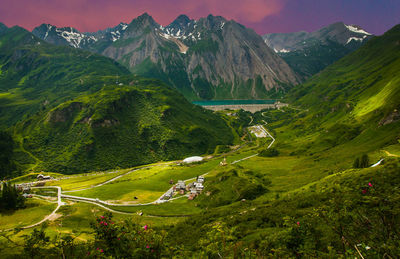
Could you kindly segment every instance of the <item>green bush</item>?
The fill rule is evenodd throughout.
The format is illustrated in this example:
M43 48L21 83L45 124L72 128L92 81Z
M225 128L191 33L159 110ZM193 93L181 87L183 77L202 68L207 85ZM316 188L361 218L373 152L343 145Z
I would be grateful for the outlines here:
M273 148L268 148L270 149L263 149L260 151L259 152L259 156L264 157L274 157L279 156L279 151L277 149Z

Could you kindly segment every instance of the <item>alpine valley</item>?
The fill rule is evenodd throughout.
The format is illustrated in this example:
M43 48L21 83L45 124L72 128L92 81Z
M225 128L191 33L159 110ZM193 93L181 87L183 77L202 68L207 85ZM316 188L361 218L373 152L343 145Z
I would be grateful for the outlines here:
M2 258L330 258L397 258L400 253L400 34L399 24L378 37L357 26L338 22L312 32L276 33L262 36L235 21L212 15L195 20L181 14L170 25L162 26L146 13L126 23L95 32L80 32L74 28L42 24L31 32L19 26L9 28L0 22L0 175L2 179L0 197L0 253Z

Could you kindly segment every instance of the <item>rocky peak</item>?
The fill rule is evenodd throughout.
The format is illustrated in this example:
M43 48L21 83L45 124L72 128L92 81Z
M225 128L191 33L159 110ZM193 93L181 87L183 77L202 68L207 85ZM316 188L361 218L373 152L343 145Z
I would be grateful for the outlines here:
M2 23L0 23L0 34L4 32L8 29L8 27Z
M159 24L155 22L155 20L147 13L145 13L143 14L132 20L132 21L129 25L129 27L134 27L132 26L138 27L140 26L145 27L149 26L154 27L159 27Z

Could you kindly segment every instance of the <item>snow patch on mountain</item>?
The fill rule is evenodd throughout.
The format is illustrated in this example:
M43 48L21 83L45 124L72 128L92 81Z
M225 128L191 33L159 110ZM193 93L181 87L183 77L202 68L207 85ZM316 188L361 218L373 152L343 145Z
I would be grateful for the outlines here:
M371 35L373 35L369 33L360 28L357 27L353 25L345 25L347 29L353 32L362 34Z
M350 43L350 42L354 40L357 41L363 41L365 39L365 35L363 38L351 37L349 38L346 44L346 45Z

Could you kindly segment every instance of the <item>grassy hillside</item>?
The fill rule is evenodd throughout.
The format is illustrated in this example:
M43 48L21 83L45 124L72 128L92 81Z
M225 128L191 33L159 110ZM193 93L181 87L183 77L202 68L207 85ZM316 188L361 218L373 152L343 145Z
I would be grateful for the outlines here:
M39 40L27 31L19 27L13 27L0 37L0 125L12 134L16 142L14 155L18 165L25 169L45 170L70 173L119 167L126 167L163 160L175 159L194 154L212 153L216 145L231 143L233 138L231 130L220 117L187 102L182 95L159 81L140 79L129 74L131 73L113 60L89 52L69 47L57 47Z
M357 154L365 152L371 152L382 147L398 143L400 136L398 130L400 123L400 76L399 72L400 64L400 26L398 25L383 35L372 39L358 50L337 62L292 91L288 99L301 109L293 112L292 117L286 117L286 123L281 122L275 126L286 135L286 145L296 146L294 153L308 152L311 154L330 149L340 157L334 155L333 158L348 157L352 153Z
M39 111L46 110L81 94L92 93L98 90L103 86L103 82L97 77L107 75L114 76L114 81L116 75L126 75L130 72L111 59L88 52L68 47L58 47L40 40L24 29L19 27L12 27L0 36L0 124L3 129Z
M24 147L41 161L39 168L44 170L71 173L120 167L125 168L140 164L150 163L161 160L170 160L182 158L189 155L196 155L213 152L216 145L227 144L231 143L233 139L231 130L219 116L191 104L175 91L155 80L137 79L128 84L132 77L120 78L124 86L107 85L97 92L89 95L83 95L61 104L47 112L32 117L17 126L17 131L22 133Z

